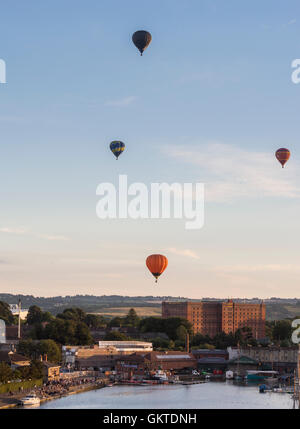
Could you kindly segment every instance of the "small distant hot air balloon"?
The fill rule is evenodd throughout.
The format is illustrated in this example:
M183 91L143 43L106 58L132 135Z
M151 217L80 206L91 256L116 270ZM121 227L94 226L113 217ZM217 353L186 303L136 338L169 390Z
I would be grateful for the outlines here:
M140 31L136 31L132 36L132 40L135 46L137 47L141 54L141 57L144 51L149 45L152 39L152 37L150 33L146 31L142 30L138 30Z
M288 149L284 148L281 148L276 151L275 155L278 161L281 163L282 167L283 169L285 164L289 159L290 157L290 151Z
M125 144L123 142L119 141L112 141L110 144L110 148L113 153L116 157L117 161L120 154L124 151L125 147Z
M146 260L146 264L149 270L156 279L156 284L158 278L164 271L167 267L168 263L168 259L163 255L158 254L155 254L148 256Z

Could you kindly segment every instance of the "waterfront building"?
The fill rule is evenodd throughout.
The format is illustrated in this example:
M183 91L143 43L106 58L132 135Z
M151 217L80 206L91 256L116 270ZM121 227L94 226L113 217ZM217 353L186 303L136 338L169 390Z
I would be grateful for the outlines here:
M241 376L245 376L246 375L248 370L255 370L262 369L259 362L258 361L247 356L239 355L239 356L229 360L227 366L228 370Z
M60 365L46 361L43 361L43 376L44 382L56 380L59 380L60 378Z
M85 370L89 370L93 369L98 370L113 370L116 364L116 361L123 356L132 354L133 353L145 353L153 351L153 346L151 342L129 341L99 341L99 345L87 346L62 346L62 357L63 365L71 369Z
M206 371L210 372L219 371L225 372L228 364L229 354L227 350L211 349L199 349L195 350L192 350L192 354L197 360L198 369L201 371Z
M227 300L226 302L208 301L193 302L189 301L183 302L167 302L165 300L162 304L162 318L175 317L181 317L186 319L192 324L194 333L198 333L212 337L221 332L229 333L233 333L238 329L245 327L250 327L254 338L259 339L265 337L265 303L256 304L242 303L237 303L232 300Z
M124 356L117 361L116 366L117 374L124 379L131 378L135 376L142 378L151 374L158 370L162 370L171 373L186 369L197 369L197 360L192 353L181 352L177 351L157 352L153 352L142 354L135 353L128 356Z
M277 371L281 373L290 373L294 371L297 366L298 354L298 346L288 347L272 347L240 347L240 354L249 357L258 361L262 365L262 369L267 370L273 370ZM230 359L237 357L238 353L238 347L228 347L227 350L229 354Z

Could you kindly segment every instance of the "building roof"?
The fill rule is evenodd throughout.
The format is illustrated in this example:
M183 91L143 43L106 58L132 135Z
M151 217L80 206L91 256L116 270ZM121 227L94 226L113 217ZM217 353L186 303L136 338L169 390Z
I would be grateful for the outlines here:
M41 362L43 363L43 364L46 368L57 367L61 367L61 365L54 363L53 363L46 361Z
M195 349L197 350L192 350L192 353L195 354L206 354L223 355L228 355L228 351L227 350L215 349Z
M17 362L30 362L30 359L20 354L11 352L6 350L7 351L0 351L0 362L4 362L9 364Z
M228 362L229 361L221 357L204 357L199 359L198 358L198 363L203 364L209 364L207 363L214 364L227 364Z
M243 356L236 357L228 361L229 364L238 364L238 363L243 365L244 364L249 364L258 365L259 362L258 361L247 356L241 355Z

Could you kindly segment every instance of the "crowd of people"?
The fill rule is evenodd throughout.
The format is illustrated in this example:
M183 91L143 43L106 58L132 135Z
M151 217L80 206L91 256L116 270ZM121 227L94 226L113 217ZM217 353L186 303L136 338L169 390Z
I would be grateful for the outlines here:
M32 390L41 398L45 398L53 396L60 396L65 394L69 392L78 390L84 386L90 385L99 387L103 385L103 379L98 378L94 377L85 378L78 378L72 379L73 378L66 379L52 380L47 382L42 385L44 386L36 387Z

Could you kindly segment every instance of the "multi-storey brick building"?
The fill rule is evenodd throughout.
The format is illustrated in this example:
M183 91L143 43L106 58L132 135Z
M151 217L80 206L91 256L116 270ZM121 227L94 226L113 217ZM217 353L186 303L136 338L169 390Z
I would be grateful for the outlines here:
M193 302L162 302L162 318L175 317L182 317L188 320L193 326L194 333L199 333L213 337L218 333L223 332L227 333L234 332L238 329L245 327L250 327L255 338L261 338L265 337L265 304L252 304L236 303L231 300L224 302L209 301Z

